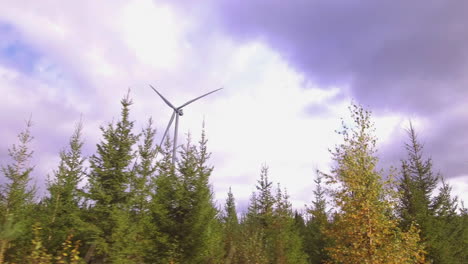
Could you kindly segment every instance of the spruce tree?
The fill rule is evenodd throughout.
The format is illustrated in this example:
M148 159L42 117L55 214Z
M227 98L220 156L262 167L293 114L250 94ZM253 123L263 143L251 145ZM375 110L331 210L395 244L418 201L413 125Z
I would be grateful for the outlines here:
M24 249L28 246L31 235L29 232L31 225L31 215L34 204L35 188L30 185L31 175L33 168L30 164L33 153L30 149L30 144L33 138L30 133L32 123L30 119L26 124L26 128L18 135L19 145L14 144L8 151L9 156L13 161L9 164L0 168L4 178L4 185L0 186L0 210L0 264L5 260L12 261L17 257L25 254ZM5 253L7 253L7 257L5 259Z
M286 263L296 264L307 263L307 257L304 251L302 238L296 225L292 209L292 205L289 201L289 196L286 191L282 191L278 183L273 214L273 223L268 229L268 234L270 235L274 245L272 252L272 263L279 263L288 264Z
M402 175L399 188L402 194L400 202L400 215L403 220L402 224L404 228L408 229L412 222L416 222L422 230L422 237L427 240L427 234L430 233L430 220L433 214L431 210L431 195L437 184L439 176L434 174L432 170L432 159L423 159L423 145L419 143L415 130L410 122L410 126L407 132L409 137L409 142L404 144L407 152L408 158L402 161L402 167L401 171Z
M204 129L198 147L191 145L189 136L186 145L181 153L181 159L178 165L179 176L181 181L181 207L180 209L183 214L183 218L181 222L181 231L186 233L180 236L181 262L186 263L213 263L222 258L224 254L222 246L221 228L221 224L218 218L218 211L214 206L212 190L209 182L209 178L213 169L207 163L211 154L207 150L207 141Z
M451 188L442 178L441 182L442 184L437 195L433 198L433 207L434 215L431 219L431 232L429 235L431 239L428 246L429 254L434 263L463 263L465 262L468 249L465 236L468 227L463 225L461 218L457 213L458 201L457 197L452 197L451 192Z
M344 142L336 147L332 153L335 165L327 176L328 183L340 186L330 192L338 210L335 216L335 220L327 234L335 243L327 249L332 263L368 263L372 264L391 263L420 263L425 262L422 249L419 243L419 237L416 229L412 227L406 232L401 231L396 220L390 213L393 205L389 199L390 194L390 188L382 179L381 175L376 168L378 160L376 154L375 146L376 140L373 134L373 125L370 119L370 113L359 106L353 105L350 109L352 118L355 126L349 128L345 125L340 133L343 137Z
M308 209L308 213L310 216L306 226L304 246L305 246L305 250L309 257L309 263L324 263L329 260L327 252L325 249L331 245L329 240L325 237L324 231L329 227L329 223L326 208L325 190L322 185L323 175L317 172L317 177L314 181L316 185L314 192L313 190L314 198L312 202L312 207Z
M257 197L258 209L258 218L262 227L266 227L270 225L272 221L273 213L273 207L275 203L275 199L272 192L272 186L273 182L269 181L268 174L268 168L265 164L261 169L260 179L257 182L256 188L258 193Z
M247 212L241 219L240 232L240 237L242 238L239 242L238 249L236 252L233 263L239 264L246 263L252 263L265 264L269 263L268 253L264 243L265 235L265 231L259 220L259 204L256 192L251 194Z
M82 154L83 141L81 137L82 131L82 125L81 120L77 125L73 134L70 139L68 148L60 152L60 160L58 168L54 173L54 178L49 180L47 187L49 195L43 202L45 217L43 225L45 232L43 231L47 236L46 242L47 248L52 252L56 252L69 235L73 234L78 239L82 238L79 232L83 230L85 226L83 219L83 213L79 205L83 200L83 191L79 188L79 184L86 174L84 166L85 159Z
M121 100L122 107L120 120L116 124L110 123L105 127L100 127L103 134L103 140L97 146L97 153L90 158L90 164L91 172L89 176L89 196L92 201L92 208L89 214L91 224L96 228L97 232L92 238L95 246L96 257L97 261L108 263L128 263L129 259L135 257L135 252L134 243L136 239L135 233L130 230L131 225L130 216L130 193L128 192L131 182L134 177L133 163L135 156L133 148L139 137L132 132L134 122L129 120L129 113L132 102L128 93L125 98Z
M224 215L222 219L223 225L224 245L226 264L231 264L237 249L237 245L239 237L239 224L235 202L234 195L229 187L228 197L227 197L224 209Z
M158 151L158 147L155 145L154 140L156 131L153 127L153 122L151 118L148 121L147 127L142 131L143 141L138 147L138 155L139 159L136 165L135 178L132 182L131 186L131 190L133 202L133 210L138 214L142 213L148 208L148 204L152 187L152 181L155 175L157 169L156 160L155 161Z
M458 262L455 258L461 248L459 247L458 238L463 229L456 222L457 199L451 197L450 188L444 181L442 176L433 172L433 164L430 158L424 159L423 146L418 140L416 132L411 123L408 132L409 142L404 145L407 152L407 159L402 161L401 178L400 177L399 189L401 194L398 208L399 214L402 219L401 226L407 230L412 223L416 223L421 229L421 237L426 246L428 253L428 259L437 264L450 263ZM433 197L434 191L439 181L442 185L437 196Z
M156 158L158 152L158 148L154 143L154 139L156 131L153 127L153 120L150 118L147 125L142 132L143 139L140 145L138 145L138 160L135 165L135 173L130 185L131 203L130 201L131 211L132 231L136 234L137 239L134 244L137 253L136 254L140 256L144 256L147 248L151 246L150 239L146 231L146 227L151 224L150 207L151 191L152 193L155 174L157 169Z
M180 182L175 172L175 168L172 162L172 146L168 137L164 145L161 149L162 159L157 162L157 174L153 181L152 185L154 189L151 193L151 198L149 207L150 221L146 225L146 229L151 245L146 249L145 258L146 262L151 263L175 263L179 257L177 247L179 239L179 222L180 208L179 204L181 200L180 189Z
M272 183L268 177L268 168L264 165L261 170L260 178L257 182L257 192L252 194L247 213L241 224L241 233L242 241L239 246L239 251L235 258L237 263L306 263L306 256L303 250L302 240L297 227L289 200L289 196L278 187L275 197L272 192Z
M217 209L214 205L209 179L213 168L207 165L210 154L207 151L207 140L203 131L201 140L198 147L191 144L190 137L180 153L181 157L176 167L171 163L170 142L166 142L163 159L158 166L158 174L155 181L155 190L151 204L151 215L154 225L152 229L154 248L147 254L153 261L159 263L173 262L178 263L217 263L223 258L224 254L222 240L222 228Z

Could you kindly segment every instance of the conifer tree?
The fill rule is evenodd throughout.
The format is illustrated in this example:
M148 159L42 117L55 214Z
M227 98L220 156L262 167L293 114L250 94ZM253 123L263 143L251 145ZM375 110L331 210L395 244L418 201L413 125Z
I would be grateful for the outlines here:
M180 236L181 259L183 263L213 263L222 258L224 254L222 245L221 224L218 218L218 210L214 207L213 196L209 180L213 168L207 165L210 154L207 150L207 139L203 129L201 139L199 142L198 148L191 145L189 136L186 145L181 153L181 159L178 165L178 170L180 174L182 200L180 209L184 216L181 223L181 231L186 233Z
M430 158L424 160L423 153L423 145L418 141L416 132L411 123L408 131L409 143L404 144L408 155L407 159L402 161L401 177L399 185L400 193L399 214L402 219L402 228L407 229L412 223L416 223L421 229L421 238L425 243L428 254L428 259L437 264L450 263L454 263L458 261L455 256L461 249L458 242L458 238L462 232L462 228L455 219L456 218L457 202L457 198L452 198L450 192L451 188L444 182L443 177L439 174L433 174L432 161ZM442 184L438 195L432 198L435 189L439 180Z
M229 189L228 196L225 203L223 221L224 245L226 264L232 263L233 258L235 254L239 237L239 222L238 220L234 196L230 187Z
M33 168L30 164L33 153L30 149L29 145L33 138L30 133L32 123L30 119L26 124L26 128L18 134L19 144L14 144L8 151L9 155L13 163L1 167L1 171L5 179L4 185L0 186L0 210L0 264L5 260L13 260L15 256L19 256L26 253L23 251L28 244L31 236L28 232L32 224L30 214L34 204L35 188L30 185L31 175ZM5 250L10 249L8 253L9 257L5 258Z
M268 253L264 243L265 231L259 220L259 205L257 195L254 191L250 199L247 212L241 219L240 232L240 237L242 238L239 242L238 249L236 252L233 263L239 264L246 263L252 263L265 264L269 263Z
M268 167L264 164L261 169L260 178L257 182L256 188L257 192L256 196L253 196L254 204L250 205L252 213L250 216L251 219L248 219L250 223L254 228L258 229L261 236L262 247L269 261L272 261L273 257L274 245L271 234L271 228L273 224L273 213L275 202L275 198L272 192L273 183L269 180L268 173Z
M325 236L324 232L329 226L328 217L326 209L325 189L323 188L322 183L323 175L317 172L317 177L314 181L316 185L316 189L313 191L314 199L312 202L312 207L308 209L310 217L306 227L304 244L305 246L305 250L309 257L309 263L324 263L330 259L325 249L330 246L330 242Z
M427 234L430 233L430 223L433 212L431 209L432 204L431 199L431 195L437 184L439 175L435 175L432 171L432 159L423 159L423 146L418 142L416 133L411 123L408 131L409 143L405 143L405 147L408 156L407 160L402 160L402 167L401 171L402 175L401 182L399 187L402 194L400 202L400 215L403 219L402 224L404 228L408 229L412 222L416 222L422 230L422 234L423 238L427 239Z
M155 191L151 204L151 211L152 221L155 226L152 231L154 239L155 247L149 254L150 258L158 263L172 262L177 263L218 263L224 256L222 241L222 228L217 210L214 205L209 179L212 169L206 164L210 155L207 151L207 140L203 131L201 140L198 147L192 145L189 137L181 152L181 157L177 164L177 175L176 168L171 164L170 144L168 140L164 149L164 156L158 167L158 174L155 181Z
M265 164L261 169L260 179L257 182L256 188L258 192L257 200L258 206L258 218L261 226L266 227L270 225L272 221L273 213L273 207L275 203L275 199L272 193L272 186L273 182L269 181L268 174L268 168Z
M425 262L422 249L419 243L419 237L417 231L413 226L405 233L400 230L396 221L389 213L393 206L389 198L389 186L382 181L380 173L376 170L377 160L375 146L376 140L373 134L373 126L370 119L370 113L359 106L353 105L350 109L352 118L355 126L350 128L344 125L340 133L343 137L344 142L336 147L332 154L336 165L332 168L331 174L326 175L329 183L340 185L331 192L338 211L333 224L327 233L330 238L334 240L334 245L327 249L332 263L368 263L372 264L391 263L420 263Z
M92 208L89 213L90 221L97 230L98 233L92 238L96 249L96 260L106 263L128 263L129 258L133 258L135 254L134 241L136 240L135 233L130 230L131 225L130 218L130 193L128 192L131 182L134 177L134 171L132 165L135 155L133 148L139 137L132 132L134 122L129 120L129 113L132 102L128 94L121 102L122 108L120 120L115 124L111 123L104 127L100 127L103 134L103 140L97 146L97 153L90 158L90 162L91 172L89 176L89 196L92 201Z
M80 204L83 200L83 193L78 185L85 176L85 172L84 165L85 159L82 154L82 150L83 142L81 137L82 129L81 120L77 125L73 134L70 139L68 149L60 151L60 162L58 168L54 173L54 178L49 180L47 188L49 192L49 197L45 198L43 203L44 205L45 217L43 225L47 236L46 242L47 247L50 251L54 252L60 248L62 242L72 233L79 238L81 234L76 233L84 229L85 225Z
M463 263L466 258L468 248L468 244L464 243L464 234L466 234L468 226L464 226L461 220L461 216L457 215L458 199L451 196L451 187L441 178L442 185L439 189L439 193L433 198L433 207L434 215L431 219L431 231L428 235L431 239L428 243L429 256L433 262L437 264L454 263Z
M150 239L146 232L146 227L151 225L150 206L151 193L153 189L154 179L157 168L156 161L156 157L158 152L158 148L154 143L154 139L156 131L153 127L153 120L150 118L147 125L142 132L143 139L141 143L138 147L138 160L136 163L134 177L130 184L131 202L131 210L132 232L136 233L137 239L134 244L137 253L136 254L140 256L144 256L146 249L151 246Z
M306 256L303 250L301 237L298 229L296 225L288 195L278 187L275 197L272 193L272 183L268 178L268 168L264 165L261 170L260 178L257 182L257 193L253 193L250 202L247 214L245 218L242 222L241 229L243 240L240 244L240 250L236 257L236 263L306 263Z
M152 189L152 180L155 176L157 168L155 160L158 150L154 143L154 139L156 131L153 127L153 122L151 118L148 121L147 127L142 131L143 140L142 144L138 146L138 154L139 160L136 166L135 178L132 182L131 189L134 207L133 208L136 213L141 213L147 210L151 191Z
M289 200L289 196L286 191L281 191L279 184L276 193L273 222L269 228L268 233L270 235L274 245L272 253L272 263L286 264L291 263L297 264L306 263L307 257L304 251L302 238L296 225L293 215L292 206Z
M177 249L179 238L179 204L181 200L180 189L180 182L175 173L175 168L172 162L172 146L168 137L165 142L164 146L161 150L162 158L157 164L157 175L153 180L152 185L154 189L151 193L150 207L150 222L146 224L146 231L151 244L146 250L145 257L146 262L153 263L177 263L176 261L179 257Z

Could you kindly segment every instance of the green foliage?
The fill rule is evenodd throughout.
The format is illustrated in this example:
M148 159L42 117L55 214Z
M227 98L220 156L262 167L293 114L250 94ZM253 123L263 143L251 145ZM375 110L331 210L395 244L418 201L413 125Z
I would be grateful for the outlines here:
M171 162L170 145L168 140L163 151L164 156L159 165L159 173L155 181L155 192L153 196L151 207L152 222L155 226L152 231L155 243L154 248L150 254L151 258L161 263L172 261L176 263L218 263L224 254L222 243L222 227L218 217L218 210L214 207L212 193L209 183L209 177L213 168L206 165L210 155L207 151L205 134L203 133L198 147L192 145L189 138L181 153L181 157L177 164L177 172Z
M25 130L19 133L18 137L19 141L19 145L14 144L8 152L11 159L12 163L2 167L1 170L6 182L1 188L0 203L1 212L0 213L0 264L5 260L14 260L16 256L20 255L25 253L27 243L31 235L28 231L32 224L29 217L34 206L33 201L35 193L35 188L30 186L32 167L29 163L32 157L33 152L29 149L29 145L33 138L30 133L30 129L32 125L31 121L28 121Z
M415 130L410 122L410 128L408 129L409 143L405 143L405 147L408 156L407 160L403 160L401 172L402 173L401 182L399 187L402 194L400 201L400 214L403 220L402 225L407 229L413 221L419 224L425 237L429 227L430 216L434 214L431 210L431 195L437 184L439 176L434 174L432 171L432 160L430 159L423 160L423 146L418 142Z
M103 262L122 263L126 263L133 257L135 250L133 240L135 235L131 227L130 211L130 202L131 195L129 191L134 175L134 171L132 165L135 155L133 148L138 139L139 135L135 135L132 131L134 122L129 120L129 111L132 103L128 94L121 102L122 107L120 120L115 124L111 123L104 127L100 127L103 134L103 140L97 146L97 153L90 158L90 164L91 172L89 175L89 197L91 200L91 208L88 214L88 222L98 230L91 238L96 247L96 258Z
M258 193L252 195L247 214L241 225L241 235L242 239L239 243L239 249L236 255L236 263L306 263L306 255L303 250L302 241L292 210L289 198L286 192L282 192L279 186L274 197L272 191L272 183L268 178L268 167L262 166L261 173L256 188Z
M402 161L402 165L401 176L399 185L400 195L398 211L402 221L401 226L406 229L414 222L421 228L421 236L426 245L428 253L428 259L437 264L452 263L462 263L463 252L468 250L466 244L460 243L465 228L456 213L457 209L458 203L456 198L451 197L451 187L446 183L441 175L434 175L432 168L432 159L423 159L423 145L419 143L414 127L410 124L410 128L408 129L409 143L404 144L407 151L407 159ZM440 179L441 185L438 195L433 196L436 186Z
M359 106L353 105L350 109L352 118L355 126L351 128L343 125L343 129L340 133L343 137L344 142L336 147L333 153L333 159L336 164L329 175L326 175L329 183L340 186L330 192L338 210L333 223L327 234L334 242L332 246L327 249L332 263L419 263L424 262L424 256L420 245L417 230L412 226L407 232L403 232L398 228L397 223L389 213L393 207L392 201L387 198L392 194L388 192L389 185L383 182L380 173L376 171L377 160L375 146L376 140L373 134L373 126L370 119L370 113Z
M32 228L34 236L31 242L31 248L29 254L21 257L18 263L37 264L82 264L83 262L79 255L80 240L72 243L73 235L68 235L65 241L61 244L61 248L57 250L55 255L48 253L46 248L41 237L42 228L39 223L35 223Z
M83 220L83 212L80 206L83 200L83 191L78 186L85 176L85 172L84 165L85 159L82 154L83 142L81 138L82 128L81 120L77 125L73 134L70 139L68 148L60 152L60 162L58 168L54 173L54 178L49 180L47 188L50 196L44 199L42 205L43 221L43 225L46 232L42 232L47 235L47 249L54 252L60 248L62 243L71 233L80 234L86 226Z
M226 263L231 263L238 247L237 245L239 238L240 240L239 233L239 224L235 202L234 195L229 187L228 197L227 197L224 209L224 214L222 218L224 239L224 247Z
M326 209L325 189L322 186L323 175L317 172L317 177L314 181L316 185L316 189L313 191L314 195L314 199L312 202L312 207L308 208L309 220L304 231L304 248L309 257L309 263L324 263L329 260L329 257L326 248L331 246L331 242L327 238L324 233L330 226Z
M440 175L432 172L432 159L424 159L421 145L412 126L408 132L411 140L405 146L409 156L402 163L398 201L391 176L386 182L382 178L382 172L376 169L378 160L375 149L376 141L369 112L358 106L351 106L354 127L344 127L342 133L344 141L333 152L334 166L329 174L318 173L312 204L305 214L294 212L286 190L279 187L273 191L273 184L268 177L268 168L263 166L246 211L239 221L234 196L230 189L222 212L215 206L210 179L213 167L209 165L210 154L207 150L207 140L204 130L198 144L192 144L189 136L187 142L177 154L178 161L173 165L171 143L168 137L163 147L154 145L155 131L151 118L140 134L134 133L134 122L130 120L131 101L128 95L121 101L122 107L120 119L102 127L102 140L97 146L97 152L89 158L90 168L86 171L86 160L82 154L81 121L77 126L66 148L59 153L61 161L47 185L48 193L38 204L35 200L35 190L31 183L31 178L30 121L24 131L19 134L19 143L8 150L12 161L1 168L0 207L0 263L102 264L109 263L220 263L228 264L266 263L425 263L424 246L432 263L466 263L468 251L468 211L463 205L459 208L458 199L451 196L451 188ZM322 185L322 177L326 177L335 212L327 211L326 190ZM85 190L79 187L81 182L88 180ZM438 193L434 194L439 180L441 184ZM42 223L33 226L33 220Z

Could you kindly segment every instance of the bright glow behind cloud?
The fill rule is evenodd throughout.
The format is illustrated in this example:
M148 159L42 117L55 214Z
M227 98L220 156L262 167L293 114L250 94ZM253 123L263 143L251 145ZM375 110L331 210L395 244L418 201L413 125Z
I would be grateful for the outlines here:
M0 9L0 19L11 23L20 33L19 38L41 54L39 61L31 61L33 73L26 73L0 65L0 91L7 96L2 107L15 115L15 120L6 115L1 115L2 121L10 121L8 144L14 140L13 134L19 131L29 113L34 113L36 141L41 143L35 148L41 165L36 174L40 179L54 169L58 152L65 144L80 114L84 117L87 154L92 154L101 134L98 127L118 116L120 99L131 86L134 100L131 116L138 121L136 128L141 128L149 116L153 116L157 125L159 139L172 112L149 87L148 83L154 84L173 104L179 104L223 85L225 89L188 106L180 122L179 142L183 142L184 132L191 131L193 138L197 141L203 120L205 120L214 169L212 180L217 199L222 202L230 185L237 199L245 202L254 189L263 162L269 165L271 179L287 188L295 206L300 207L312 199L314 169L328 170L330 163L329 149L340 140L333 130L340 128L340 117L346 117L349 98L335 99L342 87L324 89L306 81L303 75L295 71L275 52L261 42L254 41L241 45L215 33L196 38L196 22L179 15L167 6L156 4L152 1L93 1L72 5L57 1L40 2L17 1ZM375 117L379 140L389 140L405 119L399 115L391 113ZM305 111L311 106L317 106L324 111ZM1 145L3 153L7 146Z

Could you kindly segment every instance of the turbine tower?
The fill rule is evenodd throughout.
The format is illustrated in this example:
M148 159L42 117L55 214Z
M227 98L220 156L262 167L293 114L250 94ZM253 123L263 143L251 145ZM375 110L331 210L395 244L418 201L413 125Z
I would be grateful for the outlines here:
M183 116L183 110L182 108L206 96L222 89L224 88L220 88L190 100L187 102L178 107L173 106L170 102L151 85L150 86L161 98L166 104L174 110L166 129L163 136L161 140L160 146L162 145L167 134L167 133L171 126L174 119L175 117L175 124L173 144L173 153L172 160L173 164L175 164L176 152L177 144L178 124L179 116Z

